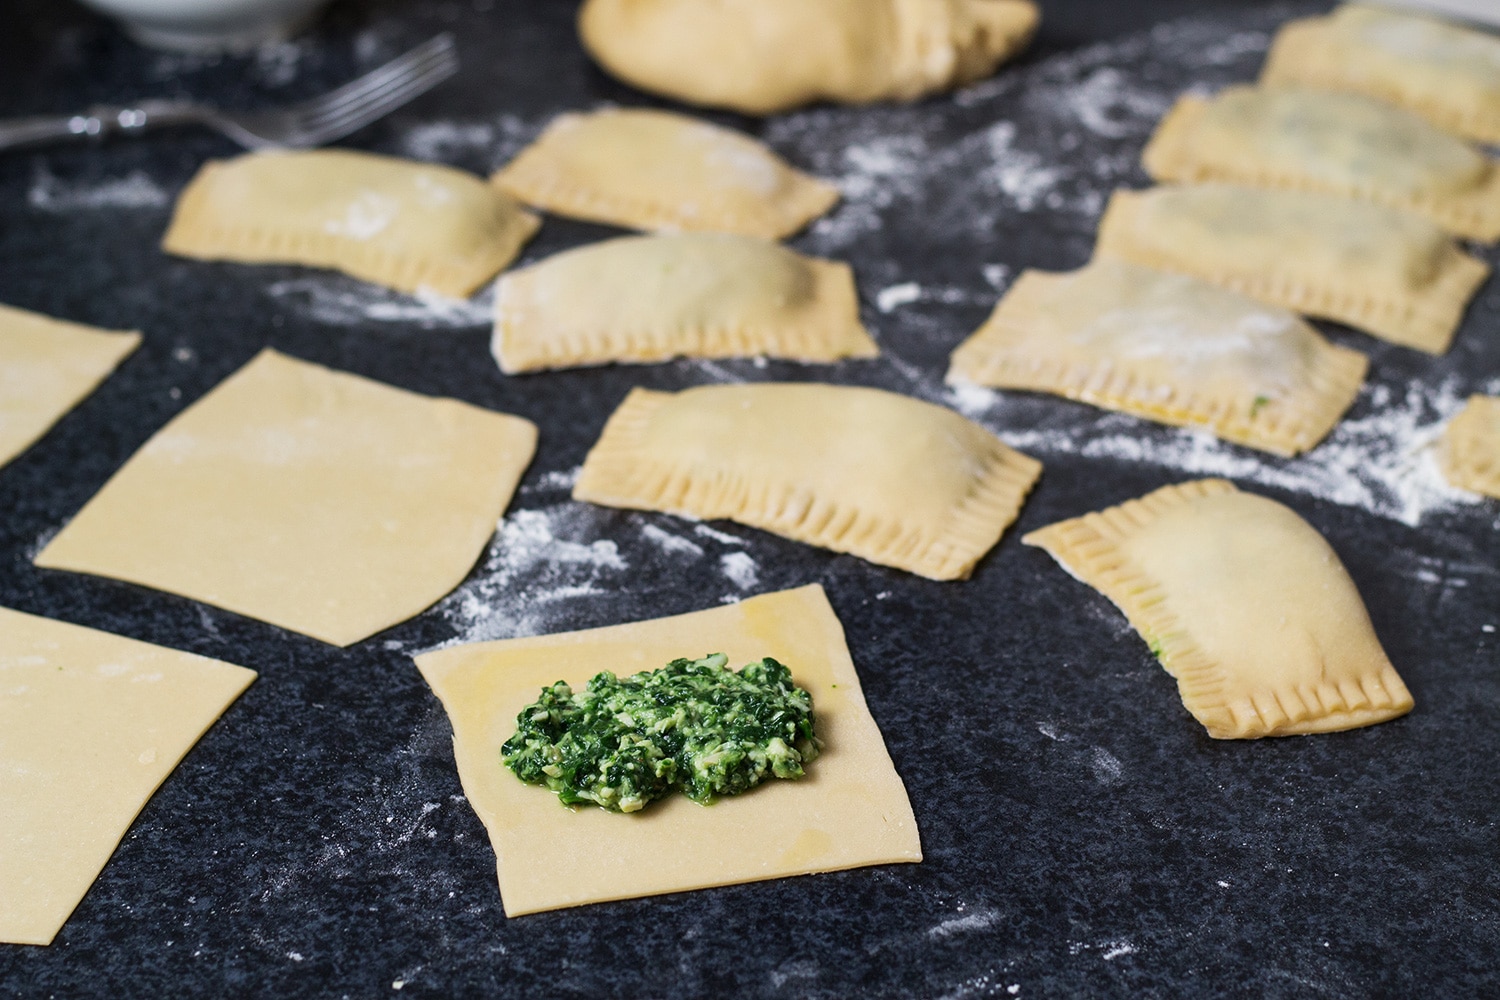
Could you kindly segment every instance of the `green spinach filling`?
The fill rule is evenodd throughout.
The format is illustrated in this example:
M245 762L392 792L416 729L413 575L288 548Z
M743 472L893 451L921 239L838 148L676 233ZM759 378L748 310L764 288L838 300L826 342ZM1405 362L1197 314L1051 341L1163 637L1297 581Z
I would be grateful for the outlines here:
M793 684L789 668L769 656L733 672L724 653L693 660L677 659L662 668L621 678L608 671L600 672L577 694L562 680L542 690L540 698L517 715L517 731L502 747L500 760L524 782L547 785L566 806L590 802L615 812L633 812L678 790L701 804L748 790L770 777L799 779L821 745L815 735L810 694Z

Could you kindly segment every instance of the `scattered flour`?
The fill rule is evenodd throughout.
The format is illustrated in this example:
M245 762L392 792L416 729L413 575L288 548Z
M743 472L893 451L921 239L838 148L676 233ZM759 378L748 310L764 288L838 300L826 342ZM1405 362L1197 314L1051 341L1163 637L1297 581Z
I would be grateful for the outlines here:
M479 171L493 170L507 162L539 135L546 120L535 121L513 115L503 115L497 118L481 121L431 121L416 123L407 128L396 141L401 155L420 160L463 165Z
M44 166L37 166L27 195L28 205L39 210L56 213L85 210L120 209L149 209L162 208L170 204L171 196L144 172L134 171L125 176L85 182L65 181L55 176Z
M692 541L667 531L653 524L644 524L641 530L644 537L658 546L665 552L700 559L705 553L703 547Z
M758 567L754 559L744 552L735 552L723 555L720 560L720 567L723 574L743 592L755 587L759 579Z
M1002 919L1000 913L993 909L978 909L972 913L946 920L928 929L927 936L930 940L938 941L962 934L990 928Z
M372 324L410 324L425 329L458 329L490 326L493 321L494 288L490 285L468 301L426 292L409 295L340 275L330 273L275 282L267 287L267 294L282 304L297 310L322 323L339 326L358 326Z

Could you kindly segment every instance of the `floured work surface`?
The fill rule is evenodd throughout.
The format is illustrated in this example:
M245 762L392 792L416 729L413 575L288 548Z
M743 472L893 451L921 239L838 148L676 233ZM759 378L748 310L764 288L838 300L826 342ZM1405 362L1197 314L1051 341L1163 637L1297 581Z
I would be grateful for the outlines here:
M456 585L472 567L535 450L536 429L526 421L449 400L428 398L266 351L156 434L36 558L36 565L116 577L205 602L345 646L426 609Z
M576 905L870 865L922 860L917 828L907 796L863 697L841 626L820 587L814 585L691 614L567 634L462 646L419 656L416 663L445 706L454 731L455 754L466 795L491 834L507 916ZM734 668L770 656L790 667L794 683L811 694L816 732L825 747L800 780L770 782L705 807L676 794L632 815L590 807L567 808L546 788L525 784L500 762L500 747L516 730L516 716L545 687L561 679L580 692L589 678L606 668L621 677L710 652L725 652Z
M49 944L97 877L137 814L196 741L257 675L251 670L98 631L0 608L0 802L0 943Z

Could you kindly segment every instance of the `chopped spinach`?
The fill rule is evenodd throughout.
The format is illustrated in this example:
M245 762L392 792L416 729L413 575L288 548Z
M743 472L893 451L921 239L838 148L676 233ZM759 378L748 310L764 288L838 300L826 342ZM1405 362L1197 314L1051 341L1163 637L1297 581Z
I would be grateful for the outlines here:
M1271 397L1264 395L1257 395L1253 401L1250 410L1250 417L1253 421L1259 414L1260 410L1272 402Z
M616 812L634 812L676 790L703 804L750 789L769 777L799 779L821 745L814 733L810 694L793 684L789 668L769 656L735 671L727 669L727 655L713 654L697 660L678 659L657 670L641 672L621 679L608 670L595 675L579 694L562 680L542 690L540 698L517 715L517 732L502 746L501 759L522 781L549 786L566 806L588 801Z

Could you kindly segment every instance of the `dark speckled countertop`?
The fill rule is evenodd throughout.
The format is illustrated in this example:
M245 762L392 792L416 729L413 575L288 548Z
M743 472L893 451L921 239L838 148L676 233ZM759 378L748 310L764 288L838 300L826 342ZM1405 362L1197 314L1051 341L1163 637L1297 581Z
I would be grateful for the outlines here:
M0 301L86 322L145 330L146 344L98 391L0 475L0 604L242 664L261 676L166 781L51 948L0 946L0 996L637 997L1492 997L1500 995L1500 786L1500 504L1457 498L1436 485L1422 444L1467 391L1500 389L1500 294L1486 286L1448 357L1433 359L1330 326L1330 336L1372 354L1374 377L1335 439L1303 459L1285 461L1049 397L945 391L944 360L1022 267L1083 264L1104 197L1113 186L1145 184L1135 160L1150 128L1179 90L1251 79L1278 20L1316 7L1177 0L1044 0L1048 21L1038 48L992 83L906 108L818 109L761 123L724 117L845 188L845 204L795 245L853 261L882 359L834 366L696 362L503 378L487 356L486 304L424 303L296 267L250 268L167 259L156 248L174 195L203 160L235 151L210 134L186 130L109 145L0 154ZM409 656L448 641L594 626L697 609L737 596L818 581L828 589L920 825L926 861L505 919L485 832L461 796L445 718ZM425 614L345 651L179 598L117 582L32 568L29 557L156 429L264 346L392 383L523 415L541 426L541 447L494 546L456 595ZM626 390L773 377L878 385L956 406L1047 463L1020 521L967 583L937 584L734 526L591 508L568 501L569 476ZM1183 711L1172 683L1112 606L1017 540L1021 532L1209 472L1288 503L1328 537L1347 564L1418 707L1406 719L1344 734L1243 743L1214 743ZM71 3L16 0L0 11L0 115L76 110L97 101L187 93L239 107L280 103L316 93L444 28L457 31L465 74L347 143L486 170L502 162L559 110L644 99L593 70L571 39L572 0L418 0L336 4L309 39L213 61L145 52ZM549 218L527 261L611 232Z

